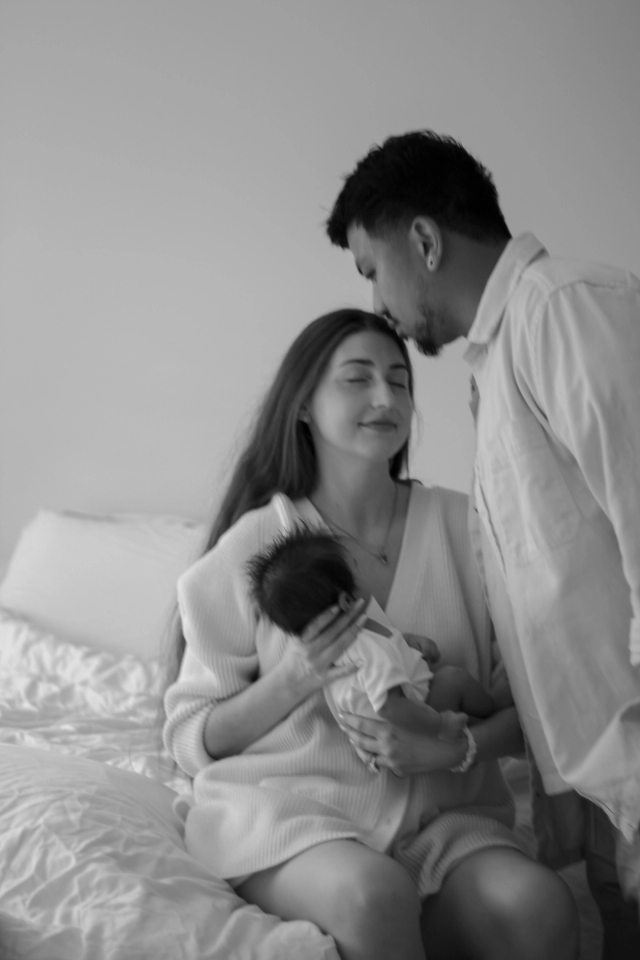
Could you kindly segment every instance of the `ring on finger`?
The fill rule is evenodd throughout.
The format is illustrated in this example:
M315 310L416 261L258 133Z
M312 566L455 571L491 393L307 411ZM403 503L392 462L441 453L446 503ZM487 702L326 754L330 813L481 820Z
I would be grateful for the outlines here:
M379 773L378 760L377 755L371 754L366 762L367 769L372 773Z

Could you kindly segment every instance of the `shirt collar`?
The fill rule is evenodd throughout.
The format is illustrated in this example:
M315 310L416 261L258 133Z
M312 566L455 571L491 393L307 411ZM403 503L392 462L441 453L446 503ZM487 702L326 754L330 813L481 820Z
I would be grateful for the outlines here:
M524 271L530 263L539 257L547 255L547 251L532 233L523 233L508 243L493 270L483 292L474 321L467 335L469 345L486 346L498 330L508 302Z

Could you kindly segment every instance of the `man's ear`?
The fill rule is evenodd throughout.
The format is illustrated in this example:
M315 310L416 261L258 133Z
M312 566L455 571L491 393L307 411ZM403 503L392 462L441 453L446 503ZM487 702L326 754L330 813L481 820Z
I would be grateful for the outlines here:
M415 250L421 258L430 272L435 272L438 268L442 259L443 245L443 239L440 229L435 221L429 217L420 215L414 218L411 224L409 234L409 240Z

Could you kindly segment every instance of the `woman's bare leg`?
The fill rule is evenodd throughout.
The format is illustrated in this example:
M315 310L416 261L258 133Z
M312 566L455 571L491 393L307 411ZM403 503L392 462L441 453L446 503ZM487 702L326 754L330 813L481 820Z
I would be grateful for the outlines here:
M568 887L556 874L515 850L506 848L490 848L469 856L452 871L439 893L425 901L422 914L423 943L429 960L577 960L579 947L579 928L576 904Z
M253 875L237 890L244 899L285 920L305 919L313 922L324 932L333 936L342 960L425 960L420 931L420 905L415 886L404 868L387 856L352 840L341 840L318 844L281 865Z

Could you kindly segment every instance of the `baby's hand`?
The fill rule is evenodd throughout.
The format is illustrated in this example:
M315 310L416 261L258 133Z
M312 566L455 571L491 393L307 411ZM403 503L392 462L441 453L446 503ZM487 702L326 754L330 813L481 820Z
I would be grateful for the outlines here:
M441 726L438 735L438 739L448 742L454 742L459 741L463 730L468 722L468 718L467 714L455 712L451 710L445 710L440 713L441 719Z
M432 669L440 661L440 652L436 643L431 639L425 636L411 633L404 633L404 638L409 645L420 652L423 658Z

